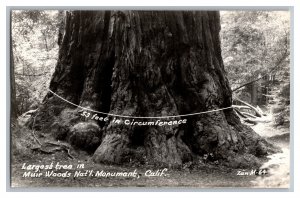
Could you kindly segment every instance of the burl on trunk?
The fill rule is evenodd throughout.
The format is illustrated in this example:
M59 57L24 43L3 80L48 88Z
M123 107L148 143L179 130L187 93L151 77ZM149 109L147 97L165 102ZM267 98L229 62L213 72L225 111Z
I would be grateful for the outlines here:
M99 111L113 114L143 117L177 115L199 112L232 106L231 90L225 72L221 54L219 34L220 28L220 20L219 13L214 11L73 11L66 13L63 37L60 44L59 57L56 68L51 81L50 89L67 100L84 107ZM80 118L81 109L70 105L49 92L39 110L35 120L35 128L41 129L41 133L49 133L55 138L67 141L78 148L87 150L92 153L94 162L120 163L132 160L139 160L149 163L180 165L186 162L196 160L207 154L214 160L219 160L231 166L242 167L259 162L259 157L264 156L274 148L248 127L241 124L239 119L231 109L193 116L181 117L175 119L187 119L187 124L166 126L140 126L98 122ZM140 119L146 122L150 119ZM171 118L163 120L175 120Z

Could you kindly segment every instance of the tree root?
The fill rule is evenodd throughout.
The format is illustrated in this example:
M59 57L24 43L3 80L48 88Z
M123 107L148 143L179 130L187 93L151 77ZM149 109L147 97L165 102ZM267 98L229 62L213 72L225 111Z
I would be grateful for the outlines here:
M70 152L71 147L63 143L59 142L48 141L41 144L40 146L31 148L32 150L42 152L40 153L48 154L52 154L58 151L65 151L67 154L69 158L73 159L75 158Z
M240 119L242 121L246 123L253 124L255 125L259 123L266 123L271 121L267 114L263 112L259 106L255 107L249 104L248 103L237 98L235 98L235 100L245 105L246 106L237 105L233 105L233 108L236 113ZM255 115L251 114L247 112L242 112L243 109L250 109L254 111L255 113Z

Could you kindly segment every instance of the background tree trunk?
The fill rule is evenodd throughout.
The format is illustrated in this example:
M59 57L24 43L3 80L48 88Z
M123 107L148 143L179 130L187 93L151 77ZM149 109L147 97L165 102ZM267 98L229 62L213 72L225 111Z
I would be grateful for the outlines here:
M225 73L221 53L219 34L220 28L219 13L211 11L74 11L66 14L64 35L60 47L58 62L50 84L50 89L73 103L99 111L122 115L137 116L157 116L178 115L228 107L232 105L231 91ZM196 116L182 117L187 119L187 124L168 126L134 126L110 123L103 124L86 120L80 127L76 125L80 120L73 117L79 117L79 109L75 109L49 92L36 117L35 127L40 129L44 132L51 124L55 130L48 130L55 138L67 140L79 147L92 150L94 162L120 163L126 161L139 154L146 157L146 162L179 165L185 162L197 159L206 154L213 154L212 160L222 160L232 166L244 166L258 162L257 157L265 155L273 147L248 127L241 124L239 119L231 109ZM66 109L73 113L72 121L64 121L67 115ZM93 131L91 136L83 135L82 131ZM58 131L64 131L57 136ZM100 128L94 127L95 123Z
M14 60L13 51L12 36L10 36L10 75L11 99L11 104L10 108L11 116L11 121L12 123L16 121L18 115L16 97L15 75L14 68ZM10 28L12 28L11 26L10 24Z

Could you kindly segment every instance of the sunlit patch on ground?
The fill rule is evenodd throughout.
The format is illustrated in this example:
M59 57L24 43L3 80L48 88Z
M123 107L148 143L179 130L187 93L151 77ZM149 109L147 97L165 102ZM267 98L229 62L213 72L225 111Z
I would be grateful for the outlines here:
M289 188L290 178L290 162L289 133L289 129L281 127L276 127L272 126L272 123L265 123L263 124L259 124L252 127L257 133L264 137L267 137L269 141L273 142L276 145L281 147L282 151L281 153L276 153L269 156L269 161L264 164L260 169L268 168L268 174L261 176L257 177L252 183L255 187L270 188Z

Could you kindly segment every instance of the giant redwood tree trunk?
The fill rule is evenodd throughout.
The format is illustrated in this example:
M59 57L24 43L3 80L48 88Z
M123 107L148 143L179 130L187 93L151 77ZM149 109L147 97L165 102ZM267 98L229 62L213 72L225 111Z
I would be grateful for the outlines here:
M80 106L98 111L121 115L140 117L166 116L187 114L228 107L232 104L231 91L225 72L221 54L220 41L219 37L220 25L219 13L214 11L73 11L66 14L63 38L60 47L58 62L50 84L50 89L65 99ZM84 119L79 115L83 110L67 103L49 92L35 119L35 127L57 139L68 141L77 148L88 150L92 153L94 162L120 163L129 160L128 156L133 156L139 153L147 162L177 165L196 159L206 154L213 154L213 158L235 166L242 166L254 162L269 151L271 146L247 126L242 125L232 109L223 110L199 115L171 118L159 118L164 121L187 119L187 124L160 126L145 126L117 124L110 122L103 122ZM158 118L134 118L139 121L157 121Z

